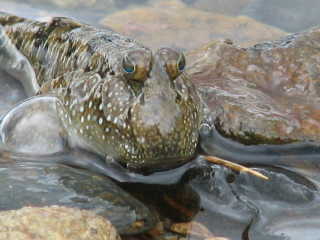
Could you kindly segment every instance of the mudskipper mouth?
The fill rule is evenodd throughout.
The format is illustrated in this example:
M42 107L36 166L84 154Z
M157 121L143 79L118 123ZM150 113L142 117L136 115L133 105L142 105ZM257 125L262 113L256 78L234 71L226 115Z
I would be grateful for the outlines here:
M131 171L144 175L149 175L153 173L158 172L174 169L179 167L195 159L196 155L195 154L189 157L166 157L155 159L145 159L144 161L150 163L146 166L141 166L141 164L134 165L132 164L128 164L124 167Z

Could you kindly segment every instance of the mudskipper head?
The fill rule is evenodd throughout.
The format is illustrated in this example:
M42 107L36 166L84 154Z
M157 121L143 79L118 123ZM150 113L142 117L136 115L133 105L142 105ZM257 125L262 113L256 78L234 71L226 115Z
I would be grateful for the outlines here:
M130 169L153 171L177 166L188 161L194 156L198 140L198 131L201 117L199 97L194 86L185 72L186 60L182 52L168 48L162 48L152 55L150 50L142 49L125 51L111 66L112 70L108 79L104 83L102 93L102 101L104 116L109 127L107 127L108 137L113 150L114 158Z
M194 157L198 141L198 132L201 116L200 100L194 86L185 72L186 59L182 52L168 48L162 48L153 54L147 48L133 48L133 50L124 50L113 55L106 56L108 63L105 71L95 71L88 67L89 71L78 71L68 74L49 83L48 89L55 89L64 106L58 106L61 111L61 118L68 129L73 133L71 138L79 142L81 146L113 159L129 169L136 171L145 171L149 172L173 168L186 162ZM93 58L95 64L105 67ZM46 86L42 86L43 93L47 92Z

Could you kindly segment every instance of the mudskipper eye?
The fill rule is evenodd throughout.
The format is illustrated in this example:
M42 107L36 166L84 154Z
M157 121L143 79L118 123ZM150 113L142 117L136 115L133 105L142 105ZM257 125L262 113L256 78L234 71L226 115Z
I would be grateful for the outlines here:
M128 80L133 80L142 83L146 80L151 69L152 63L152 58L151 51L150 51L146 49L137 49L135 50L128 50L128 51L124 53L122 60L122 68L123 76Z
M177 68L179 72L182 72L185 68L186 62L184 54L181 53L177 63Z
M156 55L160 57L158 61L162 62L169 77L173 80L174 80L184 71L186 64L186 60L184 55L181 51L172 49L170 48L161 48L157 51Z
M136 69L134 64L129 60L127 56L126 55L123 59L122 66L124 71L129 74L133 74L134 73Z

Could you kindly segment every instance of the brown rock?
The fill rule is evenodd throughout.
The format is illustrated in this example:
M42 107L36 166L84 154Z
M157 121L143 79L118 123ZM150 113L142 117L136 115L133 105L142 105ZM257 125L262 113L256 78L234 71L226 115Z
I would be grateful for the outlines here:
M88 211L64 207L52 206L50 207L27 207L17 210L5 211L0 213L0 240L75 240L121 240L114 228L109 221Z
M176 233L178 233L187 236L192 236L198 238L209 240L228 240L225 238L219 237L215 237L207 228L207 227L198 222L194 221L191 222L177 223L172 224L170 230Z
M223 133L245 143L282 143L307 140L320 141L320 86L319 82L320 72L320 29L313 29L308 32L291 35L282 40L258 45L247 49L243 49L222 41L213 42L197 50L190 52L188 57L190 63L189 72L195 83L202 87L204 97L212 113L216 118L216 124Z
M191 49L199 46L213 39L222 39L229 38L234 39L242 46L249 46L258 42L278 38L285 35L283 31L260 23L250 18L244 16L230 17L219 14L215 14L208 12L188 7L180 1L166 0L168 1L160 1L150 6L135 8L128 10L118 12L105 18L101 23L117 31L132 37L152 47L157 48L160 46L174 46L187 49Z

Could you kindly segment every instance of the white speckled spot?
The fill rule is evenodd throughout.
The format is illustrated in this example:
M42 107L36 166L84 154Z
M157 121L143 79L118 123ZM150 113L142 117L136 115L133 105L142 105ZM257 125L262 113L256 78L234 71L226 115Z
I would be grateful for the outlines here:
M143 137L139 137L141 138L137 138L138 142L142 144L146 143L145 142L145 138Z
M84 111L84 106L81 106L80 108L80 112L83 113Z
M88 114L87 116L87 120L90 121L91 119L91 114Z
M102 102L99 106L99 107L100 112L103 108L103 106Z
M83 117L82 115L80 120L82 124L84 121L84 116Z
M91 108L92 108L93 103L94 102L90 101L88 107Z
M99 125L102 125L103 121L103 118L101 116L99 119Z

